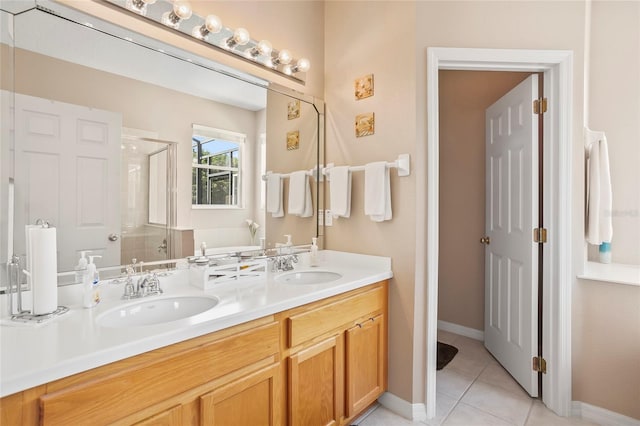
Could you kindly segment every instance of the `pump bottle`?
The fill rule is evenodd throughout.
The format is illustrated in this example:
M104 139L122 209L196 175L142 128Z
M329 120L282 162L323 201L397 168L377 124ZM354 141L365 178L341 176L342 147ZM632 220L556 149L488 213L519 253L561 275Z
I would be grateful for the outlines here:
M84 275L83 288L83 306L86 308L93 308L100 302L99 287L99 274L94 263L94 258L101 258L102 256L95 255L93 256L89 256L89 262L87 266L87 270Z

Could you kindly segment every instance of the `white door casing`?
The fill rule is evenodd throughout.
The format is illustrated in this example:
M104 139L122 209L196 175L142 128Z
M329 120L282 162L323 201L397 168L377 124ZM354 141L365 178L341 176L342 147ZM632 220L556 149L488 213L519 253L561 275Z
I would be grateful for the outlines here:
M538 397L538 386L537 373L533 371L531 361L538 351L538 296L537 292L538 262L537 246L532 239L532 229L537 226L538 186L537 172L538 158L538 116L532 112L532 101L538 97L538 76L534 74L527 78L486 110L486 220L485 231L491 242L485 246L485 346L531 396Z
M21 165L15 170L16 229L20 230L39 219L50 221L57 230L58 271L70 271L76 265L81 250L91 250L93 255L104 256L95 262L99 265L120 265L120 237L115 242L108 239L109 234L120 235L120 137L122 120L121 114L19 94L15 94L15 127L16 141L15 163ZM15 235L17 253L24 254L24 231Z
M426 237L417 240L416 251L426 256L426 264L416 263L416 282L427 281L423 301L426 313L426 367L424 411L425 418L433 418L436 413L436 369L438 280L439 142L438 112L439 108L438 73L440 69L459 70L495 70L544 72L544 95L548 100L549 109L545 116L544 138L545 142L544 159L544 210L545 226L548 230L543 263L543 354L547 363L547 374L543 375L543 403L557 414L567 417L571 412L571 316L573 275L571 249L572 223L572 168L573 52L560 50L495 49L428 47L427 52L427 120L422 129L428 137L424 152L420 146L416 161L416 169L425 171L424 181L427 191L417 190L417 215L425 220ZM417 419L422 416L413 412L412 417ZM406 416L411 416L411 410L407 410ZM416 403L411 408L418 410Z

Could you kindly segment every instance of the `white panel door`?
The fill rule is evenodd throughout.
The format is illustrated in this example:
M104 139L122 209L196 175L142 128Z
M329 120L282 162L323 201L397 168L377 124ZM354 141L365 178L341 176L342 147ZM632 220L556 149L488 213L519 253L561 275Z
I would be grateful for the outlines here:
M24 254L24 225L33 223L39 218L50 221L57 229L58 271L70 271L76 265L80 250L92 250L94 255L102 255L102 259L95 261L99 265L120 265L120 239L111 242L108 237L111 233L120 236L120 193L119 178L120 164L121 114L24 95L16 94L15 100L16 164L15 195L16 199L16 253Z
M532 113L532 101L538 97L538 75L532 75L486 110L486 232L491 242L486 246L485 263L485 346L531 396L538 396L537 374L532 369L532 359L538 352L537 246L532 240L532 229L537 226L538 188L537 170L538 158L538 116Z

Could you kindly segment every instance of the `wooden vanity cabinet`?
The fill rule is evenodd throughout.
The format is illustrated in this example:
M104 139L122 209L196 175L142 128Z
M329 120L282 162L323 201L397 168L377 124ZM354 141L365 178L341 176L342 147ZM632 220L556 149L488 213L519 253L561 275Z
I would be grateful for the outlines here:
M10 425L161 425L245 426L314 425L345 425L377 399L386 389L387 355L387 282L383 281L343 294L145 353L4 397L0 401L0 423Z
M387 282L384 281L344 295L311 304L285 313L287 347L283 353L283 360L288 363L289 370L287 391L289 400L288 418L290 426L335 425L346 425L386 391L387 363Z

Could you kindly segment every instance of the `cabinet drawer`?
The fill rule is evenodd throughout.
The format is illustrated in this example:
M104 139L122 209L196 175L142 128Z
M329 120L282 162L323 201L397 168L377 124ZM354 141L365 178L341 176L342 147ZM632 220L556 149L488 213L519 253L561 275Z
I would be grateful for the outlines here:
M288 341L289 347L294 347L311 339L372 313L383 309L386 302L385 287L380 286L359 294L298 314L290 316L287 320L288 332Z
M43 395L40 399L42 425L81 424L108 424L161 401L270 356L277 358L279 349L279 323L271 323L233 336L224 338L174 355L157 362L129 371L110 372L110 366L101 367L103 374L101 378L78 384L69 388Z

